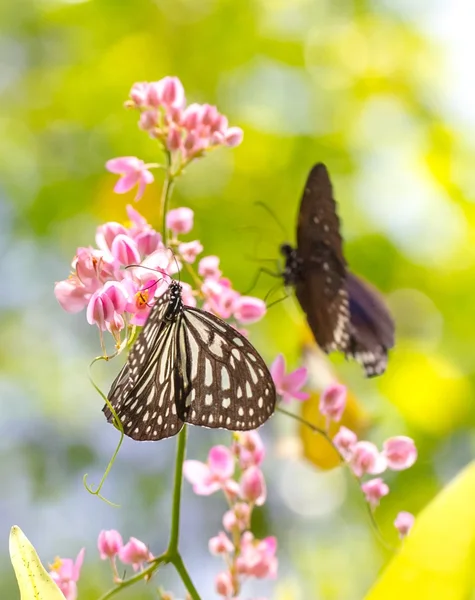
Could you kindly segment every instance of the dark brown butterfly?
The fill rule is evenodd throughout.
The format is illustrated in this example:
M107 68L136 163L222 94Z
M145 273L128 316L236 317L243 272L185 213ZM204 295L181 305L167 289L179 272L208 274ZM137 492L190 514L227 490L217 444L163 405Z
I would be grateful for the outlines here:
M283 274L285 285L295 286L296 296L307 318L308 323L319 346L327 353L339 351L356 360L363 366L366 376L370 377L382 374L386 370L388 349L394 346L394 322L379 293L371 286L349 271L343 253L340 225L327 168L322 164L317 164L311 170L306 183L300 207L297 230L297 248L285 244L280 247L286 260Z

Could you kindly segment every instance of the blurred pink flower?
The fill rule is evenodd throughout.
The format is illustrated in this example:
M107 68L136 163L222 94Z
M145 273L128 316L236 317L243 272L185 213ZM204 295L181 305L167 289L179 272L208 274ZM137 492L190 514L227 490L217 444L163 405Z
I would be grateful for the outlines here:
M294 398L302 401L308 399L309 394L299 391L304 386L307 379L307 369L304 367L299 368L292 372L285 374L286 364L284 356L280 353L274 361L270 368L270 371L276 387L277 393L281 395L283 403L288 403Z
M266 307L265 302L260 299L248 296L239 296L234 303L233 308L233 313L235 318L242 323L246 324L255 322L261 319L266 314Z
M236 590L234 589L233 578L229 571L219 573L216 577L215 582L215 587L217 594L221 596L226 599L234 598L235 596Z
M111 247L111 253L113 256L120 264L125 266L133 264L139 264L141 260L140 254L135 240L128 235L120 234L114 238Z
M383 472L388 467L385 458L379 452L376 446L372 443L368 441L360 441L354 444L350 465L356 476L360 477L364 474L378 474Z
M332 383L324 389L320 397L319 408L321 414L337 422L340 421L346 406L347 391L345 386L337 383Z
M190 232L193 228L194 212L189 208L185 207L181 207L169 211L166 216L166 227L176 234L185 234Z
M398 471L406 469L412 466L415 462L417 458L417 450L414 442L411 438L404 436L395 436L385 441L383 445L383 455L385 456L389 469Z
M182 243L178 245L178 250L184 261L188 263L194 263L198 255L203 251L203 247L198 240L194 240L194 241Z
M57 558L54 563L50 567L50 576L57 585L67 600L76 600L77 596L77 584L84 558L85 549L84 548L79 552L75 562L71 559L65 559Z
M219 279L222 273L219 269L219 265L220 261L219 257L212 255L203 257L199 262L198 267L198 273L203 277L208 278Z
M259 506L263 505L266 499L266 486L264 477L262 471L256 466L251 466L245 470L240 479L240 495L242 499L248 502Z
M152 560L153 556L145 544L141 541L134 537L131 537L127 543L119 549L118 555L121 561L125 564L131 564L134 571L139 570L143 563Z
M386 496L389 492L389 488L385 482L380 478L374 478L362 484L361 488L368 502L373 509L377 507L382 497Z
M106 161L106 167L110 172L122 175L113 189L117 193L126 193L134 187L138 185L138 190L135 199L137 201L143 196L146 185L151 183L155 180L153 174L148 170L151 165L147 165L141 160L136 157L131 156L121 157Z
M111 247L112 243L116 236L120 234L127 235L128 231L124 226L116 222L107 222L97 228L95 237L98 248L106 252L110 252Z
M221 531L217 536L210 539L208 544L210 553L216 555L230 553L234 550L234 546L230 539L226 536L225 532Z
M415 519L414 515L410 513L405 511L398 512L398 514L394 522L394 525L398 531L401 539L407 536L413 526Z
M238 127L232 127L226 130L224 140L226 145L230 147L235 147L241 144L244 134L242 129Z
M351 457L355 446L358 441L357 435L352 431L344 426L341 426L338 432L333 438L333 442L339 451L345 459L345 460L349 460Z
M208 456L207 463L194 460L185 460L183 470L184 476L193 487L193 491L199 495L209 495L220 489L225 490L229 481L234 473L234 457L230 450L224 446L218 445L210 449Z
M258 432L254 430L254 431L237 432L234 434L235 440L232 449L239 461L240 468L244 470L253 465L260 465L265 457L265 448L261 438Z
M233 530L243 531L249 528L250 524L251 509L248 503L242 502L237 502L234 506L223 515L223 527L228 531L235 531Z
M123 546L122 538L119 532L115 530L102 530L99 535L97 544L101 559L104 560L115 556Z
M61 281L55 283L54 293L61 307L68 312L73 313L77 313L87 306L90 298L91 294L74 273L68 279Z
M237 559L236 563L237 571L241 574L251 576L258 578L276 577L278 563L275 555L277 548L277 541L275 537L268 537L261 540L256 540L251 532L247 531L242 535L241 542L241 554Z

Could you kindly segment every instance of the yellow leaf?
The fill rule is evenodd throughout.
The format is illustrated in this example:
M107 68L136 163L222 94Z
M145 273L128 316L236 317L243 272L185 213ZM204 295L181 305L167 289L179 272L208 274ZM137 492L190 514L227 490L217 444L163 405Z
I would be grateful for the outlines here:
M19 527L13 526L11 530L9 542L9 549L11 561L14 569L20 590L21 600L64 600L64 596L47 572L43 566L34 548Z
M475 501L475 462L472 462L429 504L417 518L413 529L404 543L400 551L392 560L365 600L419 600L425 599L436 600L467 600L475 589Z

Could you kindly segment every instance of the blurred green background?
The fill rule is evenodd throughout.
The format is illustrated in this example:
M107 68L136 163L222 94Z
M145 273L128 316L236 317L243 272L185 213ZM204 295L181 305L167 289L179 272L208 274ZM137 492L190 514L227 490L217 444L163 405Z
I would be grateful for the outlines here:
M244 142L237 150L221 149L191 167L176 188L171 206L191 206L195 211L195 233L207 252L221 255L224 272L244 292L260 267L257 258L276 258L285 233L254 202L265 201L285 225L288 240L293 241L297 207L307 172L314 162L324 161L332 174L350 265L384 291L397 323L397 343L386 374L376 380L363 380L359 366L331 358L337 373L375 418L371 439L379 443L388 435L405 434L415 437L421 459L410 471L389 476L390 493L376 515L386 536L393 541L392 521L399 510L418 511L474 455L472 396L475 379L475 255L473 51L473 7L467 2L391 2L387 0L183 0L91 1L24 0L0 3L0 284L0 554L0 598L18 597L7 551L10 525L19 524L47 564L57 555L72 557L85 545L86 559L80 584L80 600L95 599L110 586L108 567L99 562L95 541L101 528L118 528L125 538L136 535L158 553L167 541L174 439L151 445L126 441L104 492L122 508L112 508L86 492L81 479L86 471L90 482L98 482L118 439L101 414L102 401L88 382L88 363L100 350L96 329L87 325L84 314L64 314L53 296L53 283L67 276L76 247L94 243L95 227L105 220L125 220L125 204L133 199L111 193L115 178L104 170L106 159L127 154L156 162L157 147L136 125L137 115L122 108L133 82L179 75L189 102L212 102L245 132ZM262 429L269 448L266 470L270 497L258 520L258 532L278 535L280 566L279 581L246 586L243 598L259 595L281 599L352 600L362 598L389 556L373 533L356 485L343 469L320 473L295 455L295 427L280 414ZM207 540L221 528L222 498L196 498L185 483L182 543L184 556L203 598L213 598L213 579L222 564L207 554ZM299 361L302 317L293 299L275 305L262 323L251 328L254 342L269 361L281 350L295 367ZM203 459L212 443L230 439L225 433L192 430L188 456ZM138 208L158 227L159 176ZM119 367L114 362L94 371L105 391ZM138 587L119 596L140 599L155 598L153 587ZM182 589L170 571L156 580L180 594ZM263 297L276 282L263 277L252 293Z

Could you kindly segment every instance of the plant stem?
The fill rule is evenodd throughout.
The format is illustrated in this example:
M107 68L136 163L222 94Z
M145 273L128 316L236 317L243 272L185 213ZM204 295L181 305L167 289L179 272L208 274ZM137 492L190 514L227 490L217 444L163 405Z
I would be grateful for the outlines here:
M160 202L162 221L162 237L164 245L167 246L167 239L166 216L168 209L168 202L172 192L174 180L171 170L171 157L170 152L166 151L166 158L167 166L165 178L163 185L161 197Z
M199 595L187 571L180 554L178 553L172 562L184 585L193 600L201 600Z
M187 426L184 425L177 438L176 456L173 493L170 538L166 554L169 556L172 562L176 554L178 555L179 530L180 520L180 515L181 493L183 473L183 464L185 456L187 432Z

